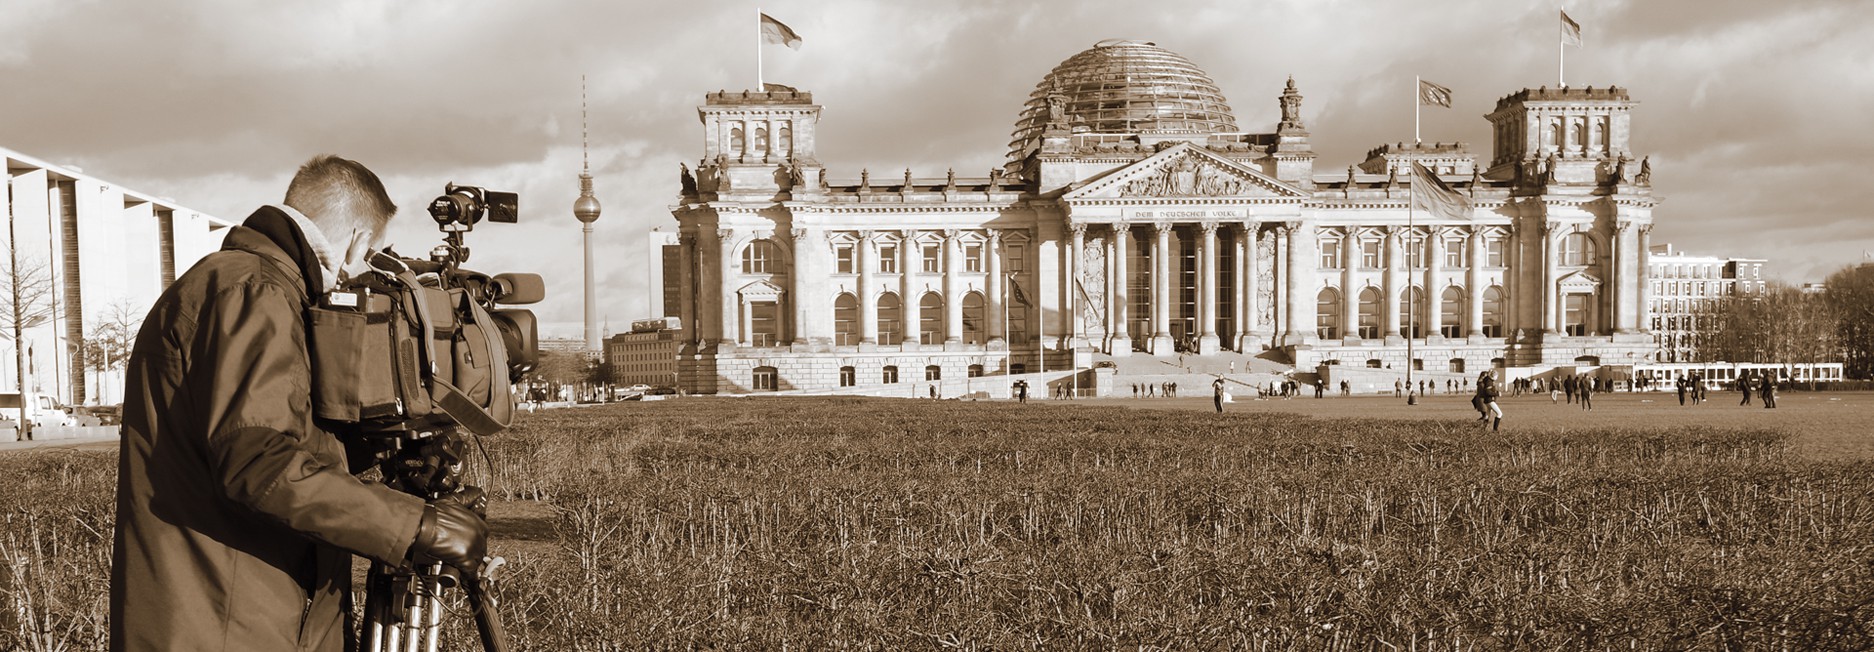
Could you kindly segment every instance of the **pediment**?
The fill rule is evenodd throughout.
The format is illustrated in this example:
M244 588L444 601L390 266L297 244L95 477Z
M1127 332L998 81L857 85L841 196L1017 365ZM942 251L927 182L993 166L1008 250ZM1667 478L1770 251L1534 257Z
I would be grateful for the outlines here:
M762 301L777 301L785 294L783 289L766 280L757 280L746 285L737 290L737 294L747 301L755 302Z
M1063 195L1063 199L1102 199L1188 197L1201 198L1306 198L1308 193L1268 176L1260 171L1185 143L1180 143L1151 156L1111 172Z
M1601 284L1599 279L1585 271L1576 271L1557 280L1558 289L1565 293L1573 292L1590 293L1598 291Z

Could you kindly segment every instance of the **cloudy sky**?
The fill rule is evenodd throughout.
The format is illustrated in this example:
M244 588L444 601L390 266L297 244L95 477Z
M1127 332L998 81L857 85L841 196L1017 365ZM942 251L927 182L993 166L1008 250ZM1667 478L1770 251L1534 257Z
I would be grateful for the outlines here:
M436 239L422 208L448 180L522 192L522 224L484 226L470 237L476 269L541 272L555 296L539 308L547 335L579 335L579 227L570 212L581 162L580 75L588 75L590 162L605 213L596 226L601 304L615 331L647 313L643 237L654 226L672 227L677 163L699 158L703 139L695 110L707 91L753 87L756 2L378 0L255 2L249 0L5 0L0 9L0 145L231 220L280 197L293 169L310 155L326 151L359 160L382 174L405 213L392 237L406 254L425 251ZM819 156L838 177L860 170L979 175L1001 162L1013 123L1028 93L1055 64L1105 38L1147 39L1187 57L1215 78L1244 130L1273 130L1283 80L1295 76L1323 170L1344 169L1377 144L1411 138L1414 74L1455 89L1455 107L1424 112L1425 141L1466 140L1487 161L1489 130L1482 115L1517 88L1557 84L1556 2L1488 0L1032 0L767 0L760 6L804 37L800 50L767 47L766 79L812 91L824 109ZM1652 239L1698 253L1769 258L1776 278L1810 282L1874 249L1874 222L1857 183L1874 156L1874 3L1863 0L1573 0L1566 9L1583 27L1586 45L1566 52L1570 85L1626 86L1641 103L1633 119L1635 152L1653 157L1655 192L1664 197Z

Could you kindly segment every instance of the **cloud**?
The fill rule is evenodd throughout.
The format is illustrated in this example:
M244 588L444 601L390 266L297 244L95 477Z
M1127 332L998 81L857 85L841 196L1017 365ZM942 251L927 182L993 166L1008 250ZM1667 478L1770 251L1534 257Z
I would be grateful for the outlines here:
M579 226L569 214L580 166L580 74L587 75L592 169L605 214L595 226L602 299L617 324L639 316L644 304L642 233L669 224L676 164L700 157L702 136L695 109L706 92L754 85L754 18L752 6L696 3L542 1L524 4L356 0L304 3L185 0L157 3L12 0L0 20L0 144L231 219L278 198L292 169L313 153L332 152L358 159L383 174L405 212L395 235L412 254L437 238L421 209L449 180L523 192L522 224L482 226L471 238L475 267L546 274L554 296L538 310L562 334L576 334L580 316ZM1556 5L1454 0L1432 3L1199 0L900 3L869 0L771 0L762 7L803 35L802 49L766 48L765 77L809 90L824 107L819 156L836 177L895 176L908 166L921 176L979 175L1002 162L1011 129L1027 96L1054 65L1106 38L1148 39L1189 58L1213 77L1245 130L1272 129L1283 81L1294 75L1323 173L1344 169L1379 144L1411 139L1415 74L1457 90L1455 108L1422 110L1419 128L1427 141L1467 141L1480 159L1489 157L1487 114L1497 99L1521 88L1555 84ZM1854 173L1874 149L1874 131L1859 128L1874 93L1874 6L1869 3L1627 0L1569 7L1587 42L1566 52L1571 83L1626 86L1641 103L1633 120L1636 152L1653 156L1656 191L1665 197L1652 238L1705 252L1766 257L1785 279L1815 278L1874 245Z

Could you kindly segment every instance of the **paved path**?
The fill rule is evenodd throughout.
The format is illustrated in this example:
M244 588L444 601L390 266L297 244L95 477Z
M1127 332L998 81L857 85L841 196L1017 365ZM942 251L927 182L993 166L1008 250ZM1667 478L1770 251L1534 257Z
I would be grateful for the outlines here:
M0 442L0 454L18 451L60 449L117 451L119 447L119 439L115 435L106 437L90 437L28 441Z

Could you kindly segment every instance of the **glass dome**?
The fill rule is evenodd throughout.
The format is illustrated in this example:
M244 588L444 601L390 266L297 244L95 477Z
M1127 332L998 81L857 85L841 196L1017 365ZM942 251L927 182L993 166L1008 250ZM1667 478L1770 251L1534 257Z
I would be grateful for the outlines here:
M1149 41L1107 40L1073 56L1056 66L1038 85L1025 104L1011 138L1009 159L1017 160L1038 137L1050 118L1049 96L1056 93L1064 98L1064 116L1073 133L1133 134L1145 131L1200 133L1237 132L1236 122L1226 101L1212 80L1190 61Z

